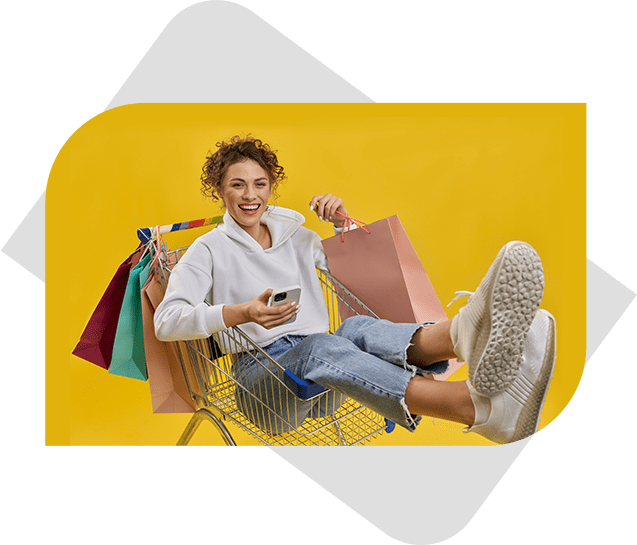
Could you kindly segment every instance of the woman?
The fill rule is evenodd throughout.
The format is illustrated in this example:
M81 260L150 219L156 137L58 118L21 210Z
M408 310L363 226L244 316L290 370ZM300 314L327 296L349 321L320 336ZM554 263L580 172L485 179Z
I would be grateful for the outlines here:
M539 309L544 282L540 258L530 245L514 241L502 248L474 295L455 318L434 324L396 324L363 316L346 319L334 335L328 335L327 311L315 268L329 270L319 235L301 226L305 218L295 211L269 205L271 196L285 176L274 152L258 139L235 137L208 156L202 173L203 194L222 200L226 210L223 224L196 240L173 270L164 299L155 314L156 336L164 341L206 338L229 327L240 326L263 350L299 377L334 390L333 407L338 405L342 393L414 432L423 414L465 424L467 429L500 444L517 440L535 433L555 362L555 320L548 312ZM343 227L347 212L341 199L330 194L314 196L308 204L321 220L331 222L338 233ZM255 359L238 356L235 362L236 379L251 392L259 391L267 404L278 404L268 393L263 372L254 374ZM469 380L457 382L429 381L426 376L445 372L449 357L468 362ZM296 284L302 287L301 301L274 308L266 305L273 289ZM298 419L327 413L328 408L307 406ZM275 434L287 430L271 427L248 413L253 422Z

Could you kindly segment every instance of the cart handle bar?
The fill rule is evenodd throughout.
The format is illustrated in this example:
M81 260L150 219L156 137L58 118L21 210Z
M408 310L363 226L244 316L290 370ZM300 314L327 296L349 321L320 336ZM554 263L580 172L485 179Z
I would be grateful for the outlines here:
M222 222L224 216L217 216L215 217L202 219L166 225L159 227L159 233L163 235L164 234L177 231L217 224ZM142 244L146 244L151 241L154 235L155 227L149 228L139 228L137 231L137 235Z

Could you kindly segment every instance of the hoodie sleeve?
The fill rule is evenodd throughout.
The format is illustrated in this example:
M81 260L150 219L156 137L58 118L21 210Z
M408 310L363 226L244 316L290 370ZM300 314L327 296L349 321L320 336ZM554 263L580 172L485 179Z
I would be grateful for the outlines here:
M154 317L155 332L158 339L165 342L169 341L199 339L209 337L214 333L226 329L223 319L222 311L223 305L210 305L204 302L212 287L213 280L212 273L213 269L212 256L208 248L201 244L193 244L180 261L172 270L164 298L156 310Z
M344 226L340 228L333 226L334 231L336 235L337 235L341 234L345 229L345 232L349 232L351 230L358 228L358 224L352 223L348 229Z
M322 245L321 239L319 235L313 232L312 245L314 261L316 267L321 270L329 273L329 266L325 252Z

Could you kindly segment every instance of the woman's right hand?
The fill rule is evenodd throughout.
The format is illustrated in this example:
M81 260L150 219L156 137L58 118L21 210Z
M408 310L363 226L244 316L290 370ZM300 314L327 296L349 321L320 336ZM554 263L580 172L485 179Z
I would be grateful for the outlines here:
M254 322L268 330L281 325L298 313L300 309L300 304L296 302L287 303L283 305L275 307L271 307L267 305L269 299L274 289L268 289L261 294L250 301L241 305L227 305L223 307L223 317L226 327L231 327L249 322Z

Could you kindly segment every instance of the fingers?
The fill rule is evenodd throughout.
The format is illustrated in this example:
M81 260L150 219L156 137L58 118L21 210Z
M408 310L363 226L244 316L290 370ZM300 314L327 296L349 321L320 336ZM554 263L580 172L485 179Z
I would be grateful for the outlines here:
M310 209L315 211L320 220L331 221L333 215L338 208L339 205L342 205L342 200L331 194L315 196L310 202Z
M296 302L292 302L277 306L268 306L269 300L274 290L269 288L250 302L249 311L250 321L254 322L267 329L271 329L284 323L300 311L300 305Z
M327 195L319 195L314 197L310 202L310 210L315 212L321 221L325 218L324 212L325 204L328 198L333 195L329 194Z
M317 195L319 196L314 196L311 200L309 204L310 208L310 211L316 211L316 207L317 203L323 196L324 195Z
M344 209L342 199L335 196L331 196L324 205L323 213L323 217L328 219L331 223L338 217L336 214L337 210Z
M259 323L264 328L269 329L281 325L287 321L300 311L300 305L296 302L292 302L276 307L267 307L263 316Z
M257 299L267 305L269 299L273 292L273 289L267 289L261 294L257 297Z
M310 210L315 211L319 218L319 220L329 221L338 226L344 223L344 218L335 213L338 211L342 214L347 215L342 199L330 193L316 196L309 202Z

